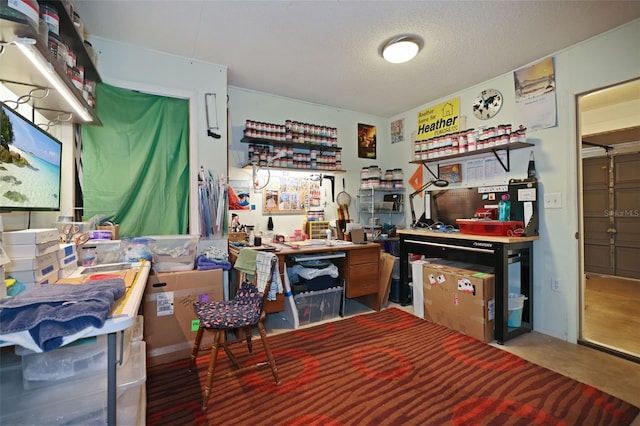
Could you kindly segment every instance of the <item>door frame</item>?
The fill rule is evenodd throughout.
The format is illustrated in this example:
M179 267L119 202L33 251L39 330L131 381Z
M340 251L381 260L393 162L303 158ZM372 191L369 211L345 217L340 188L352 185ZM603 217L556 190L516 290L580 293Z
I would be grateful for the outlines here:
M616 83L611 85L575 95L576 127L576 132L577 138L576 142L577 160L577 196L578 204L577 208L578 220L578 232L577 236L578 244L578 275L580 279L578 295L578 322L577 343L586 346L624 358L634 362L640 362L640 358L604 345L589 341L584 338L585 308L586 275L585 270L585 260L584 207L583 154L582 140L583 136L582 132L583 126L580 102L584 96L622 85L639 79L634 79ZM616 151L614 147L614 156Z

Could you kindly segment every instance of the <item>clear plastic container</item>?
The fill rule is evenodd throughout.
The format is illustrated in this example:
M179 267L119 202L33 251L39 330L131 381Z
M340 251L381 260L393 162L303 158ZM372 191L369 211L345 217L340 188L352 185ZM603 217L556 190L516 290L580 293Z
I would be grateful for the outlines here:
M104 374L88 376L71 380L55 381L46 386L29 389L23 388L22 370L14 367L0 370L0 409L2 424L107 424L107 388L106 359L104 359ZM117 380L116 423L126 425L138 424L137 417L144 408L143 387L146 381L146 345L144 341L131 342L131 354L128 361L117 367L116 380Z
M154 236L148 237L156 241L152 248L153 256L153 267L156 272L165 272L193 270L198 248L199 236L195 235L168 235L164 236Z
M138 238L129 238L121 240L122 261L127 262L137 262L143 259L149 261L153 260L153 251L156 243L155 239L147 237L140 237Z
M106 373L107 361L107 351L106 336L101 336L97 338L89 338L77 341L72 344L49 352L39 353L27 353L22 356L23 376L25 389L31 388L61 380L88 376L99 373Z
M299 324L304 325L337 317L339 315L342 298L343 287L335 287L323 290L306 292L294 295L294 300L298 313Z
M95 246L97 254L97 264L119 263L123 261L123 254L120 240L93 240L86 244Z

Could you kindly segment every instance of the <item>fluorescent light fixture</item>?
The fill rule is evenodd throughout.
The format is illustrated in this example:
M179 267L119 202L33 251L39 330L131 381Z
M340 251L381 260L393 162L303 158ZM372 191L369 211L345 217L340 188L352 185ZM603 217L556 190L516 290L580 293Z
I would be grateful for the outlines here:
M422 46L422 42L417 36L399 36L392 39L385 44L382 49L382 55L384 59L391 63L404 63L414 58L420 50Z
M82 119L87 122L92 121L92 117L84 106L80 103L72 92L60 78L53 68L53 66L44 59L39 53L33 44L22 42L22 40L16 40L15 44L20 50L49 82L63 97L67 102Z

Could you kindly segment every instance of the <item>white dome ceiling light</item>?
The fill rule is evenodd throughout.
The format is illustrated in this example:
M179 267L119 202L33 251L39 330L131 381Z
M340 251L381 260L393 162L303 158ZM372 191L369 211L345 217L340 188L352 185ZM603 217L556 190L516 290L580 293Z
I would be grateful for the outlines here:
M414 58L418 53L422 47L422 42L418 37L414 36L405 35L396 37L388 41L382 48L382 55L384 59L391 63L404 63Z

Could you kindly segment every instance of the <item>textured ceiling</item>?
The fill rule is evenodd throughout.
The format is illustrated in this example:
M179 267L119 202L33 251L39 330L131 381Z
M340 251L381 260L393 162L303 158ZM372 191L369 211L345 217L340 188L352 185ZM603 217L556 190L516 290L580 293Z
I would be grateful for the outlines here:
M91 34L173 54L227 66L230 85L384 117L392 116L511 71L564 48L640 17L640 1L322 1L237 1L191 0L103 1L75 0L76 7ZM415 60L404 64L388 64L379 56L380 47L388 38L405 33L416 34L424 40L424 48Z

